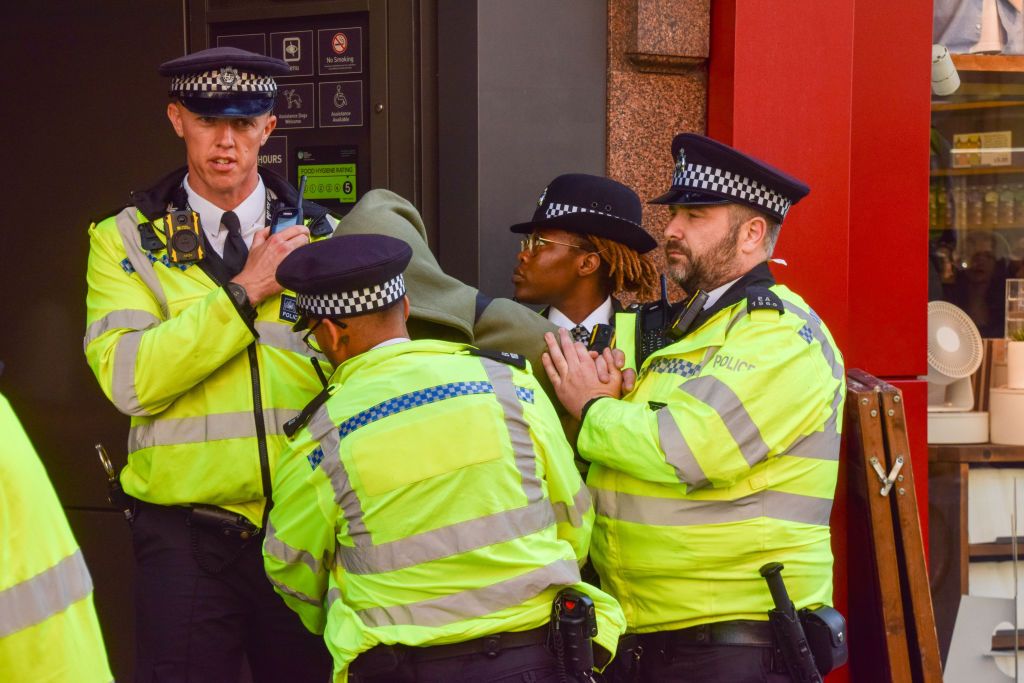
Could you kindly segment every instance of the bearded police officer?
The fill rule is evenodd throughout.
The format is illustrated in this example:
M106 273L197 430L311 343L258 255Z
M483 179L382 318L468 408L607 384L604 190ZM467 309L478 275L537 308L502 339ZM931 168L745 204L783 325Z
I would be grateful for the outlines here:
M582 592L564 603L570 611L592 602L596 607L598 666L605 663L625 625L620 608L608 595L580 581L578 563L586 556L593 518L589 493L575 469L554 409L520 355L477 350L465 344L424 339L410 341L406 325L409 309L403 273L414 252L405 242L383 235L350 234L298 249L281 263L277 279L295 291L307 342L337 366L326 388L303 412L298 421L305 425L293 439L274 482L274 503L264 549L267 573L282 596L312 631L322 632L334 657L336 680L344 680L350 667L361 683L416 681L556 680L559 646L548 626L557 594L567 588ZM562 649L590 647L562 629Z
M141 681L236 681L246 655L255 681L322 681L331 667L328 653L275 595L263 572L260 548L270 482L284 441L283 426L322 387L300 336L292 331L295 299L284 296L273 275L284 256L314 237L330 235L333 227L320 206L304 203L308 223L268 236L267 219L280 204L294 205L297 193L277 176L256 167L260 148L274 129L275 76L289 72L285 62L231 48L215 48L166 62L159 73L172 78L167 116L175 133L184 140L187 166L169 174L149 190L131 193L131 206L91 227L85 348L89 363L106 395L121 412L131 416L128 464L119 477L126 492L137 499L133 527L136 562L137 679Z
M774 659L772 633L766 618L774 603L758 569L769 562L784 562L790 596L798 609L832 602L832 578L829 519L836 482L845 381L842 358L824 324L803 299L774 280L767 266L784 215L809 191L803 183L736 150L700 135L680 134L673 141L674 176L671 189L652 203L668 205L673 213L665 234L670 275L688 292L707 291L707 304L690 326L642 361L635 389L621 398L614 385L601 385L591 358L562 331L560 341L549 336L549 355L543 360L559 397L569 411L582 418L578 452L592 462L588 480L598 511L592 557L606 589L621 601L629 628L642 646L639 681L786 681L784 664Z
M609 178L584 174L566 174L556 177L543 191L531 221L511 226L512 232L526 234L512 278L517 301L548 306L544 314L554 324L569 330L574 340L589 342L596 325L614 326L615 315L624 308L613 296L616 292L636 294L641 300L650 300L658 295L658 271L648 254L658 245L642 226L642 209L639 197L629 188Z

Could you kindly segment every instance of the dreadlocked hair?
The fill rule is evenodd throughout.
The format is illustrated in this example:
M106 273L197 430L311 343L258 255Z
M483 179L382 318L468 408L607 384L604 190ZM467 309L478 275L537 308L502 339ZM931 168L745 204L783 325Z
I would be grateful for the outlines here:
M660 295L660 282L658 268L649 254L641 254L619 242L587 234L586 238L593 244L608 267L608 275L611 280L614 292L636 292L640 300L645 301L657 299Z

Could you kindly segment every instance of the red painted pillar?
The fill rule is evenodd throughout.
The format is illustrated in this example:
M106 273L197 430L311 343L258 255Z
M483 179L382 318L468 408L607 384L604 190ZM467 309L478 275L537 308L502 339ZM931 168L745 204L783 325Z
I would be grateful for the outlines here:
M927 200L932 0L859 0L855 2L715 0L712 4L708 108L708 134L772 163L809 183L812 192L788 216L775 254L790 266L775 268L777 278L802 295L829 325L850 369L856 366L896 384L904 391L924 536L927 540L927 452L924 384L915 378L926 372ZM840 481L833 521L836 605L844 611L849 599L869 596L865 564L847 553L845 482ZM829 680L848 681L849 668ZM858 637L853 623L850 637Z

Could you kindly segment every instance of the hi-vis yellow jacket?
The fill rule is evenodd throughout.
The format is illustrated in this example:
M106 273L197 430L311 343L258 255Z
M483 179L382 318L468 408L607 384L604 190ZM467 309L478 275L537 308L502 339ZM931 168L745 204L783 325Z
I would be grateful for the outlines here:
M128 441L128 464L121 474L122 486L131 496L157 504L209 503L235 511L260 526L265 497L279 453L286 442L282 427L321 387L301 334L290 331L295 318L294 299L286 293L262 301L252 327L238 314L229 295L200 264L177 265L168 260L163 216L169 205L183 207L182 168L145 193L133 193L134 205L90 227L90 253L88 266L87 327L84 343L87 359L105 394L120 411L132 417ZM276 176L260 171L271 197L297 194ZM138 225L153 222L157 248L144 248ZM329 236L331 227L321 215L322 226L312 233Z
M506 362L519 356L480 353L465 345L423 339L377 348L342 363L331 378L330 396L295 437L274 482L274 502L264 546L265 567L273 585L311 631L322 632L335 660L336 680L345 680L349 662L378 643L419 646L460 642L499 632L528 630L548 623L555 593L570 585L592 596L597 607L599 644L612 653L625 626L620 608L610 596L580 581L579 564L587 554L594 515L588 490L580 478L553 407L531 374Z
M55 492L31 443L5 397L0 396L0 523L0 681L58 681L107 682L112 680L101 633L93 604L93 585L82 555L69 527Z
M621 602L631 632L662 631L727 620L765 620L773 602L758 569L770 560L785 563L784 578L796 607L831 603L832 560L829 520L836 483L845 385L842 357L824 324L798 295L769 281L752 302L749 297L719 310L694 332L645 359L635 389L621 400L601 399L592 404L581 426L578 452L593 463L588 478L597 514L591 557L606 589Z

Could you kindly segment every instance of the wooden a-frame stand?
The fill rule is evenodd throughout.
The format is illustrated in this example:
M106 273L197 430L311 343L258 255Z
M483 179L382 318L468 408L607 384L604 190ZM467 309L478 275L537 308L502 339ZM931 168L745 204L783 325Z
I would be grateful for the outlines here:
M847 463L851 544L855 546L857 529L872 572L869 583L874 588L874 596L851 595L851 617L860 615L851 634L851 670L857 680L879 680L887 674L887 680L920 683L942 683L942 670L916 498L902 394L897 388L856 368L848 373L847 405Z

